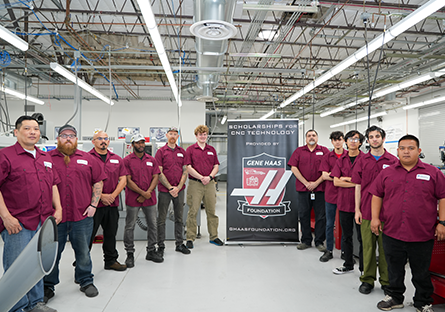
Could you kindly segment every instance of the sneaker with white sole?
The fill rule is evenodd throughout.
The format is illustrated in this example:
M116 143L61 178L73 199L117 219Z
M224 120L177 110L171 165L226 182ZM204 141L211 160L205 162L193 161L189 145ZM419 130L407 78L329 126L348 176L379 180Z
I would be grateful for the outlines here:
M377 304L377 308L384 311L389 311L393 309L402 308L404 307L403 303L398 303L390 296L386 295L384 299Z
M416 308L416 312L434 312L433 308L431 304L427 305L424 305L424 306L420 308Z
M333 273L338 275L342 274L351 273L354 271L354 268L348 268L344 266L336 268L333 271Z

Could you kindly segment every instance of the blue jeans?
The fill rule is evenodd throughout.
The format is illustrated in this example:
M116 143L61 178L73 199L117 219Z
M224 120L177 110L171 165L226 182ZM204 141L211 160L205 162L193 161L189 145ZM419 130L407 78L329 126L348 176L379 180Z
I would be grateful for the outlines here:
M331 203L325 202L326 220L326 246L327 250L332 251L333 251L334 241L334 228L336 213L337 208L337 204L333 204Z
M59 283L59 264L61 256L66 244L68 235L75 254L76 265L75 270L75 280L79 282L81 287L84 287L93 283L92 264L89 247L91 237L94 223L93 218L88 217L84 219L76 222L70 221L58 224L58 238L59 242L57 259L53 270L49 275L44 278L44 286L54 290L55 286Z
M147 227L147 244L146 251L152 251L156 249L155 245L157 241L157 209L156 205L151 206L136 207L126 206L126 223L124 233L124 247L127 253L135 253L134 242L134 231L138 215L139 209L142 209L146 219Z
M20 223L22 230L18 233L9 235L5 228L1 233L2 238L4 242L3 259L3 263L4 271L6 272L20 254L25 248L37 232L40 227L40 224L35 231L28 230L23 227L23 224ZM22 311L22 309L25 311L32 310L38 302L42 302L44 294L43 287L43 282L41 279L33 288L14 305L10 312L15 311Z

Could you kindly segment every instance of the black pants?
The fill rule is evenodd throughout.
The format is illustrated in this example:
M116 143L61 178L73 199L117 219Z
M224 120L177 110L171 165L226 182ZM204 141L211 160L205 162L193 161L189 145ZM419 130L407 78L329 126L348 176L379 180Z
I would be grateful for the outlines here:
M353 261L353 231L354 225L356 226L357 236L359 243L359 269L362 273L363 269L363 252L361 234L360 225L355 222L355 212L345 212L339 210L339 218L342 231L342 250L344 253L345 259L344 266L352 270L354 266Z
M103 229L103 242L102 247L103 249L105 266L109 266L113 264L117 261L118 257L118 253L116 249L116 236L118 228L119 212L117 207L101 207L97 208L94 216L94 225L92 235L90 242L90 251L95 237L100 225Z
M311 192L297 192L297 206L301 229L302 234L301 241L303 243L310 246L312 242L311 223L311 213L312 207L314 208L315 218L315 237L314 241L316 246L322 245L325 239L326 235L326 220L325 207L324 192L320 192L312 193L315 194L315 200L311 200Z
M429 270L434 243L434 239L424 242L404 242L383 234L383 245L388 266L389 286L386 293L393 298L397 303L402 303L404 299L403 295L406 289L404 284L405 276L405 266L408 259L411 270L412 276L412 282L415 288L414 305L418 309L433 302L431 296L434 291Z

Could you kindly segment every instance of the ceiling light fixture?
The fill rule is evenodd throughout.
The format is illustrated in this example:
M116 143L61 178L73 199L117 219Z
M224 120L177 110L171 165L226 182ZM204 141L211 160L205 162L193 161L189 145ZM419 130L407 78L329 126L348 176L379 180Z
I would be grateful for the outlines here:
M6 41L23 51L27 51L29 47L28 43L4 27L0 25L0 38Z
M224 115L221 121L221 124L224 125L227 119L227 115Z
M95 96L106 103L112 105L115 103L96 89L81 79L77 79L76 76L62 66L57 63L51 61L50 65L51 69L52 69L67 79L75 84L77 83L77 85L86 91Z
M368 118L368 116L367 116L351 120L336 124L331 125L330 128L334 128L339 127L345 125L352 124L357 122L366 121ZM387 115L387 112L385 111L383 112L377 113L370 116L370 120L371 119Z
M273 109L272 110L263 116L258 119L266 119L273 115L276 111L277 110Z
M149 0L137 0L140 9L147 27L149 31L151 39L154 44L168 80L174 96L178 106L181 107L182 105L181 99L180 99L177 86L172 71L169 61L164 48L163 44L151 6Z
M424 106L441 102L445 101L445 96L441 96L430 100L419 102L421 103L412 104L401 107L405 110L416 108L423 106Z
M44 105L45 104L43 101L31 96L28 96L22 93L15 90L11 89L7 87L1 87L1 89L0 90L5 93L21 99L23 100L27 99L26 100L40 105Z

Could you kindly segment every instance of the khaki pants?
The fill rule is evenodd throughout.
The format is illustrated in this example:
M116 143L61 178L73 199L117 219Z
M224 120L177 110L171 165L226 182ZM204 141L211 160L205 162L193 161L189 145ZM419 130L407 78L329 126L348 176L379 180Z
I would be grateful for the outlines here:
M207 186L198 181L190 180L187 189L187 203L189 207L186 224L187 226L187 230L186 239L193 241L195 240L197 233L197 222L196 220L198 211L201 207L201 200L204 204L207 218L207 226L211 241L218 237L218 228L219 220L215 213L216 193L215 183L211 180Z

